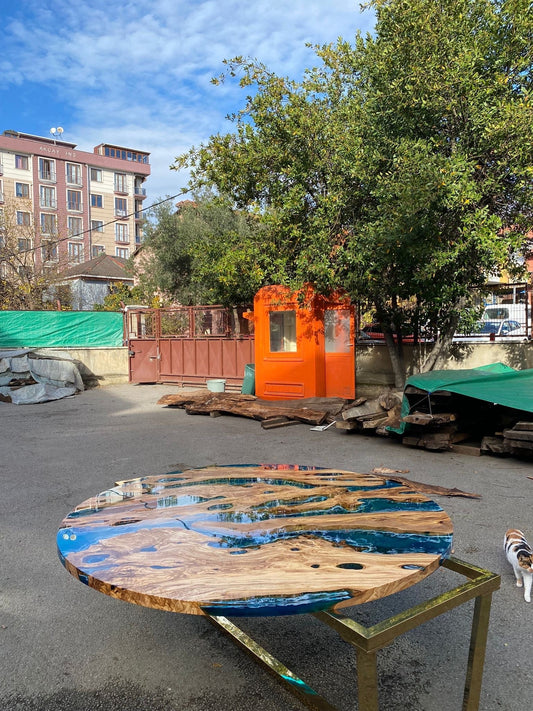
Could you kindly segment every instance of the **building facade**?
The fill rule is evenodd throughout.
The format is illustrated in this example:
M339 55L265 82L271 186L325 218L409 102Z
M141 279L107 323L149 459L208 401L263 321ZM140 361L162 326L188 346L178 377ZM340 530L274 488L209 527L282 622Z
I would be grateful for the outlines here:
M32 255L32 266L36 269L54 268L60 271L92 259L103 253L124 259L128 258L142 242L143 202L146 196L145 181L150 174L149 153L108 144L100 144L90 152L80 151L75 144L66 141L10 131L5 131L0 137L0 213L4 226L10 222L19 228L24 228L24 238L18 239L18 250Z

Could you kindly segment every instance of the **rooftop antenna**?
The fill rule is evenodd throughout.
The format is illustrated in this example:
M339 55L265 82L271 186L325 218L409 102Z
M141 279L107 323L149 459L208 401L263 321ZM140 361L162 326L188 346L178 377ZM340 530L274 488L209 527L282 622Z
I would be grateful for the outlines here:
M60 139L62 134L63 134L64 130L63 128L59 126L60 127L53 127L50 129L50 133L53 137L54 139L54 145L56 142L56 134L59 139Z

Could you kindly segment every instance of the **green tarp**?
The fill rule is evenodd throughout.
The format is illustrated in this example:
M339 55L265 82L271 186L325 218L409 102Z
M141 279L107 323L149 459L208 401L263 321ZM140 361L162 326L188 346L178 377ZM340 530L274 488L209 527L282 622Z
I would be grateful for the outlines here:
M489 365L471 369L453 370L441 370L410 376L406 382L406 387L413 386L430 394L437 392L449 392L528 412L533 413L533 369L518 371L501 363L494 363ZM402 408L402 416L409 414L409 403L404 393ZM392 429L401 434L405 431L405 423L401 423L399 428Z
M96 312L78 311L74 312L48 311L0 311L0 348L88 347L115 347L123 345L123 317L121 312Z

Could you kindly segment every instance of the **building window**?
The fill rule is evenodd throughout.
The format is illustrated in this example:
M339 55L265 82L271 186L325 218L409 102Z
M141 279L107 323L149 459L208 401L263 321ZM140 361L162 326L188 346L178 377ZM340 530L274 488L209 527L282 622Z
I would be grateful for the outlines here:
M58 252L57 243L53 242L43 242L41 246L41 258L43 262L58 261Z
M23 279L30 279L32 276L32 270L31 266L27 266L19 265L17 268L17 272L19 276Z
M71 163L66 163L66 177L67 183L77 185L82 185L82 173L80 165Z
M16 197L23 198L30 198L30 188L29 184L16 182L15 185L15 193Z
M91 181L96 182L103 182L103 174L101 169L94 168L90 168L90 177Z
M103 221L99 220L92 220L91 223L91 231L96 232L103 232L104 230L104 225Z
M44 234L57 234L57 216L54 214L45 213L41 213L40 217L41 225L41 232Z
M28 156L22 155L15 155L15 168L19 169L28 170L29 166Z
M103 196L98 194L91 194L91 206L94 207L102 208L103 206Z
M55 209L57 205L56 200L56 194L55 187L40 186L40 207L46 208Z
M92 258L96 258L97 257L101 254L105 253L105 247L101 245L93 245L91 251Z
M69 241L68 248L68 252L69 262L79 263L83 262L83 244L77 243L70 243Z
M74 237L79 238L83 238L83 227L82 218L76 217L72 217L68 216L68 231L69 237L74 238Z
M124 224L116 223L115 226L115 237L117 242L121 242L125 243L129 242L128 228L128 224Z
M114 188L115 192L128 193L127 179L127 175L122 173L114 173Z
M297 352L296 331L296 313L293 309L286 311L276 311L270 312L269 317L270 352Z
M115 253L117 257L123 258L124 259L128 259L129 257L129 250L128 248L116 247Z
M115 198L115 216L122 217L126 217L128 213L127 206L127 199L121 198Z
M67 206L69 210L78 211L82 211L82 195L81 191L71 190L67 190Z
M16 215L17 223L18 225L29 226L30 226L31 222L30 214L29 212L17 211Z
M18 241L18 247L19 251L29 251L31 248L31 239L25 238L19 238Z
M55 162L56 161L44 158L39 158L39 179L47 181L56 181Z

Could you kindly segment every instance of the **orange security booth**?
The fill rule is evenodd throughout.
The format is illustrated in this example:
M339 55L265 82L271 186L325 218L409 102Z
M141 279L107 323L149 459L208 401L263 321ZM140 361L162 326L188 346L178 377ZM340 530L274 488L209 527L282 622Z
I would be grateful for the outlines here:
M354 308L348 297L337 293L328 298L316 294L310 286L297 293L291 292L289 288L280 285L263 287L255 295L253 316L255 331L255 392L257 397L268 400L297 399L319 396L351 399L355 397L355 362L354 345L355 329Z

